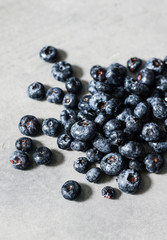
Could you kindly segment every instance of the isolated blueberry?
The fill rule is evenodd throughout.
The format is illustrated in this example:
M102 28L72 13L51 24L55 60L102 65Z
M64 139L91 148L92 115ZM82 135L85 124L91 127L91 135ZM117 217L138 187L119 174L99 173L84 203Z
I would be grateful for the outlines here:
M127 62L127 65L128 69L132 72L136 72L140 67L142 63L142 60L136 57L134 57L130 58Z
M76 109L78 104L78 99L76 95L71 93L69 93L65 95L63 99L63 104L65 108L70 109L68 108L72 109Z
M96 183L101 177L101 169L97 167L93 167L95 168L91 168L88 172L87 170L86 177L86 179L90 182Z
M151 70L155 72L157 74L159 74L163 72L164 70L164 66L165 68L163 61L161 59L155 58L151 58L153 59L148 60L145 65L146 68Z
M72 147L70 147L72 140L72 139L69 135L65 134L63 134L59 136L57 140L57 144L59 148L64 150L68 150Z
M77 114L74 110L70 109L67 109L63 110L60 114L60 121L63 126L65 126L68 120L73 119L77 121Z
M138 80L133 78L129 76L128 75L125 79L124 83L124 87L126 91L132 94L138 95L144 97L148 96L149 92L149 88L144 84L140 83Z
M105 125L103 127L103 131L105 136L108 138L109 138L112 132L112 131L117 130L123 129L122 128L122 122L120 120L114 119L109 120L106 124L105 122Z
M160 137L161 130L159 126L155 123L153 122L148 123L144 124L142 131L141 136L145 141L157 141Z
M98 65L94 65L90 70L90 74L93 79L97 81L104 81L106 79L105 74L106 74L106 70L102 67Z
M144 163L140 161L134 160L130 160L129 163L129 168L139 172L142 172L144 168Z
M127 74L127 68L122 65L118 63L114 63L114 64L109 65L106 70L106 77L109 83L115 85L121 85L123 82Z
M51 88L47 91L46 96L48 102L53 103L57 103L55 104L62 103L64 97L64 93L63 90L57 87L53 88Z
M45 135L55 137L59 131L60 129L60 123L57 119L53 118L47 118L49 119L45 119L42 123L42 130Z
M94 137L96 133L96 126L94 122L86 120L81 120L77 122L71 127L71 133L72 137L78 140L84 141L88 141L94 138Z
M93 146L101 152L103 153L107 153L112 152L113 148L113 147L110 142L109 139L105 138L101 133L97 133L96 136L92 141Z
M144 163L147 171L151 173L159 173L162 169L164 165L164 160L162 156L159 154L154 152L149 154L144 158Z
M41 100L45 98L45 89L43 84L39 82L34 82L28 86L27 91L28 96L33 99L37 100Z
M120 100L115 98L111 98L110 100L106 102L105 107L106 114L111 115L109 116L114 116L116 115L120 112L122 108L122 104Z
M93 163L97 162L101 162L100 161L104 155L104 154L97 149L95 148L90 148L90 149L86 151L86 156L89 162L93 162Z
M73 140L70 145L71 149L74 151L80 151L84 152L88 150L91 146L90 142L86 142L78 140Z
M82 111L85 110L90 110L91 109L89 105L89 100L91 97L91 95L86 95L82 97L81 97L78 104L78 109Z
M35 152L33 154L33 159L35 163L41 165L45 164L49 164L51 162L52 158L52 153L50 149L46 147L43 146L41 147L36 148Z
M73 164L73 168L78 172L81 173L85 173L85 171L86 171L88 167L88 163L89 163L87 159L88 158L82 157L80 157L76 159Z
M106 93L101 93L97 92L99 93L94 93L89 100L89 102L91 109L93 109L95 111L105 111L106 103L109 99L110 98L109 95L105 94Z
M22 170L26 169L29 165L29 159L27 154L22 151L16 151L12 153L9 160L11 164L14 168Z
M141 143L133 141L130 141L128 142L122 146L119 147L119 153L123 156L129 159L134 159L138 158L143 157L143 156L145 152L143 145Z
M35 116L29 115L25 115L27 116L22 117L19 123L19 127L20 131L23 135L32 136L36 136L40 131L40 124L38 120Z
M133 107L132 108L136 107L138 103L142 102L142 98L140 96L133 94L131 95L130 95L125 99L124 104L129 107Z
M137 75L136 79L139 83L147 85L149 87L153 86L154 82L155 82L154 73L154 72L149 69L145 68L141 70L140 71Z
M24 152L30 152L32 150L33 146L32 140L30 138L26 137L22 137L22 138L17 139L15 143L15 145L18 151L19 150L20 150Z
M81 89L82 91L82 84L80 80L77 78L75 77L71 77L66 80L66 84L65 85L68 92L77 94L80 93Z
M72 73L72 68L70 64L64 61L59 61L61 62L56 62L58 63L54 64L51 71L54 78L59 81L65 82L67 79L67 78L71 77Z
M140 172L135 171L131 169L126 169L124 170L119 174L117 178L118 186L120 190L126 193L130 193L130 194L134 193L138 190L139 190L141 183L141 177L139 173Z
M68 180L70 181L65 182L62 187L61 190L62 195L65 199L69 200L73 200L77 198L79 195L81 191L81 187L78 183L78 182L72 180Z
M105 198L110 199L114 199L115 197L115 192L114 188L113 188L110 186L105 186L101 191L102 196Z
M51 63L53 63L57 60L58 56L58 52L56 48L52 46L46 46L42 48L40 52L40 58L45 61Z

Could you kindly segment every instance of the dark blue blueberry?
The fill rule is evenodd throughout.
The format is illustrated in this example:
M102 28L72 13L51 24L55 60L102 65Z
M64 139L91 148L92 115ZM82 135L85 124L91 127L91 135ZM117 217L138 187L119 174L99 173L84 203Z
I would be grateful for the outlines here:
M154 74L154 72L146 68L141 70L140 71L137 75L136 79L139 83L147 85L149 87L153 86L153 85L155 81Z
M149 88L144 84L140 83L138 80L133 78L129 76L128 75L125 79L124 83L124 87L126 91L132 94L134 94L145 97L148 96L149 92Z
M90 148L90 149L86 151L86 156L89 162L93 162L93 163L97 162L101 162L100 161L104 155L104 154L97 149L95 148Z
M66 81L66 84L65 85L68 92L77 94L81 92L82 88L82 84L80 80L79 79L75 77L70 77L72 78L68 78Z
M90 110L91 109L89 105L89 100L91 96L92 95L86 95L81 98L80 99L78 105L78 109L82 111L86 110Z
M149 154L144 158L144 163L147 171L151 173L159 173L162 169L164 165L164 158L159 154L154 152Z
M89 82L88 87L88 93L89 91L92 95L93 94L97 92L96 87L96 82L97 81L93 80Z
M72 137L78 140L84 141L88 141L94 138L94 137L96 133L96 126L94 122L86 120L82 120L77 122L72 126L71 131L71 133Z
M149 142L149 145L153 150L154 151L158 153L162 153L167 151L167 136L166 132L161 132L160 137L161 138L157 141L153 142Z
M23 135L32 136L36 136L40 131L40 124L38 120L35 116L29 115L25 115L27 116L22 117L19 123L19 127L20 131Z
M127 62L127 65L128 69L132 72L136 72L140 67L142 63L142 60L141 59L136 57L134 57L130 58Z
M109 84L118 85L122 85L123 82L127 74L127 68L122 65L118 63L114 63L109 66L108 67L106 71L106 77L109 83Z
M57 61L58 56L58 52L56 48L52 46L46 46L42 48L40 52L40 58L45 61L51 63L55 63L56 59Z
M138 142L132 141L127 142L125 145L119 147L119 153L123 156L129 159L134 159L139 158L144 156L145 150L143 146L143 145Z
M99 92L94 94L93 94L89 101L89 102L91 109L93 109L95 111L103 111L105 112L106 103L109 99L110 98L109 95L108 95L104 93Z
M161 130L159 126L155 123L153 122L148 123L144 124L141 134L141 137L146 141L156 141L160 138Z
M144 163L140 161L134 160L130 160L129 163L129 168L139 172L142 172L144 169Z
M94 183L98 182L101 177L102 173L100 168L96 167L92 168L86 173L86 178L89 182L93 182Z
M105 138L101 133L97 133L96 136L92 141L93 146L101 152L103 153L107 153L112 152L113 148L113 147L110 142L109 139Z
M105 186L101 191L102 196L105 198L110 199L114 199L115 197L115 192L114 188L113 188L110 186Z
M64 150L68 150L72 147L70 147L72 140L72 139L69 135L65 134L63 134L59 136L57 140L57 144L59 148Z
M130 95L125 99L124 104L129 107L133 107L132 108L136 107L138 103L142 102L142 98L140 96L132 94L133 95Z
M76 95L71 93L69 93L65 95L63 99L63 103L64 107L68 109L68 108L75 109L77 108L78 103L78 99Z
M17 139L15 143L15 145L18 151L19 150L20 150L24 152L30 152L32 150L33 146L32 140L31 139L26 137L22 137L22 138Z
M117 178L118 186L120 190L126 193L130 193L131 194L137 192L139 190L141 183L141 177L139 173L140 172L135 171L131 169L126 169L124 170L119 174Z
M106 102L105 108L106 114L111 115L109 116L114 116L116 115L121 111L122 107L122 103L119 99L113 98L110 99L110 100Z
M102 67L98 65L93 66L90 70L90 74L93 79L97 81L104 81L106 79L105 74L106 74L106 70Z
M164 63L161 59L155 58L151 58L153 59L148 60L145 65L146 68L151 70L155 72L157 74L159 74L163 72L164 71L164 67L165 67Z
M77 114L74 110L70 109L65 109L67 110L63 110L60 115L60 121L63 126L65 126L68 120L73 119L77 121Z
M82 110L84 111L79 111L77 115L77 118L82 120L86 120L93 121L95 119L96 115L96 113L92 110Z
M126 128L130 130L132 132L140 132L142 128L142 123L140 119L138 119L134 116L130 115L131 116L127 116L125 120Z
M47 118L49 119L45 119L42 124L42 130L45 135L55 137L59 131L60 129L60 123L57 119L53 118Z
M125 90L123 86L115 86L111 85L112 87L112 93L110 94L112 98L125 99L125 96L126 98L128 94Z
M35 163L41 165L45 164L49 164L51 162L52 158L52 153L50 149L46 147L43 146L41 147L36 148L35 152L33 154L33 159Z
M121 155L120 154L111 152L111 153L108 154L103 157L101 161L100 166L103 172L108 175L115 175L119 174L119 173L121 170L123 166L123 159Z
M124 130L115 130L113 131L112 131L109 137L109 140L112 145L118 146L123 145L123 144L125 141L126 140L125 137L126 136L124 132L122 131Z
M28 96L33 99L37 100L41 100L45 98L45 89L43 84L39 82L34 82L28 86L27 91Z
M22 151L16 151L12 153L10 157L10 160L9 160L11 164L14 168L22 170L26 169L29 165L29 159L27 154Z
M78 172L81 173L85 173L85 171L86 171L88 167L88 163L89 163L87 159L88 158L82 157L80 157L76 159L73 164L73 168Z
M97 91L98 92L110 93L111 94L113 90L111 85L109 84L107 80L103 82L101 82L97 81L95 84L95 88Z
M124 122L125 122L125 121L128 116L132 116L133 114L133 110L130 108L124 108L124 109L121 113L116 116L116 119L121 121Z
M64 126L64 129L66 134L71 136L71 128L74 123L76 123L76 120L72 119L69 119Z
M167 90L167 78L165 76L160 75L156 76L155 80L156 78L156 83L155 86L156 84L156 89L161 90L159 91L166 92Z
M64 91L61 89L57 87L53 88L51 88L47 91L46 95L47 101L51 103L55 103L57 104L62 103L64 96Z
M78 183L78 182L72 180L68 180L70 181L65 182L62 187L61 190L62 195L65 199L69 200L73 200L77 198L79 195L81 191L81 188L79 184Z
M79 151L86 152L91 146L92 145L88 142L84 142L79 140L74 140L72 141L70 146L73 151Z
M109 117L108 115L107 115L103 112L99 112L99 113L94 120L94 122L95 122L97 127L101 129L101 126L102 128L104 124L108 121Z
M146 100L151 104L152 110L154 116L159 119L163 119L167 118L167 103L164 99L157 97L153 97Z
M150 114L150 105L146 102L141 102L137 104L134 110L134 114L136 118L144 120L143 119Z
M122 122L120 120L114 119L109 120L103 127L103 129L104 135L108 138L109 138L112 132L112 131L117 130L123 129L122 128Z
M70 64L64 61L59 61L61 62L56 62L58 63L54 64L51 71L54 78L59 81L65 82L67 79L67 78L71 77L72 73L72 68Z

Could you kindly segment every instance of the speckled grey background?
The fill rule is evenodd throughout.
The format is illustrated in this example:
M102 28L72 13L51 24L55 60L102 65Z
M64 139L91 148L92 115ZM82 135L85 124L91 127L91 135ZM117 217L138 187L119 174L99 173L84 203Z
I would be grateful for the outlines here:
M167 166L162 174L156 175L151 174L144 177L142 190L136 195L118 194L118 199L112 201L101 198L101 189L106 185L118 186L114 177L105 178L101 184L90 184L85 180L85 176L74 171L72 167L74 158L85 155L81 153L60 151L56 145L56 139L41 135L35 139L37 145L43 144L54 150L55 161L51 167L40 166L28 171L17 171L8 164L9 155L14 149L14 140L21 136L17 126L21 117L26 114L32 114L41 119L52 117L58 118L62 107L44 101L40 102L34 101L26 96L27 85L34 81L39 81L48 86L58 86L64 88L64 84L54 80L50 73L51 65L41 61L39 57L39 50L45 45L50 44L60 49L62 57L74 65L78 77L85 81L90 81L89 70L92 65L97 63L106 66L115 61L125 64L128 58L135 55L147 59L153 56L164 58L167 54L167 0L128 0L124 1L108 0L35 0L0 0L0 81L1 85L0 104L0 158L1 162L0 173L0 240L83 240L87 239L94 240L104 239L109 240L140 240L166 239L167 231L166 223L167 219ZM77 180L83 186L83 193L77 202L70 202L63 199L60 192L61 185L68 179Z

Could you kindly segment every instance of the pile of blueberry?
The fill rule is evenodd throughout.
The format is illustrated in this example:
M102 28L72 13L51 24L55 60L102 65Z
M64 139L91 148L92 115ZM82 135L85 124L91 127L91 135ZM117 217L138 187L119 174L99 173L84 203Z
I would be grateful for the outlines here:
M36 82L32 83L28 88L27 92L29 97L33 99L40 100L45 98L51 103L59 104L62 103L65 108L60 115L60 121L53 118L45 119L41 127L37 118L30 115L25 116L20 120L19 127L21 134L28 136L37 136L42 129L43 133L48 136L57 137L57 144L60 149L69 150L81 151L86 153L86 157L80 157L74 161L73 166L77 172L86 174L86 179L90 182L96 183L102 178L104 174L117 177L118 188L125 193L134 193L141 187L141 172L159 173L162 169L164 165L164 159L162 154L167 151L167 109L167 79L165 75L167 71L167 56L163 61L154 57L145 63L140 59L136 57L130 58L127 62L127 68L118 63L111 64L106 68L96 65L91 68L90 73L93 80L89 82L88 89L89 94L78 99L77 95L82 91L82 84L80 80L73 75L72 66L68 63L64 61L57 62L58 56L58 50L50 46L46 46L40 52L40 57L47 62L54 63L51 71L54 78L59 81L64 82L68 93L66 95L63 90L57 87L51 88L46 92L45 88L42 83ZM32 150L33 144L31 139L27 137L22 137L17 140L15 145L17 149L10 157L10 162L16 169L25 169L31 164L27 153ZM64 198L71 200L77 198L81 191L81 187L76 181L68 180L62 187L61 191ZM41 146L34 151L33 155L33 159L36 164L49 164L52 159L52 152L47 147ZM102 189L102 195L108 199L114 198L115 194L115 190L111 186L107 186ZM94 167L90 168L92 163ZM61 129L65 132L62 134ZM95 164L99 164L98 168Z

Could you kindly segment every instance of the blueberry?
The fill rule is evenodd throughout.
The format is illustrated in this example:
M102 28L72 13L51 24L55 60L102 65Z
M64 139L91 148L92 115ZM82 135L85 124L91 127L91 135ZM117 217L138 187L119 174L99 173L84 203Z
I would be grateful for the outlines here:
M162 169L164 165L164 161L163 157L159 154L157 153L151 153L147 155L144 160L144 163L147 171L151 173L159 173Z
M52 158L52 153L50 149L46 147L43 146L41 147L36 148L35 152L33 154L33 159L36 164L40 165L45 164L49 164L51 162Z
M124 108L124 109L121 113L116 116L116 119L121 121L124 122L125 122L126 118L129 116L133 115L133 110L130 108Z
M125 79L124 83L124 87L126 91L132 94L134 94L145 97L146 96L148 96L149 92L149 88L144 84L140 83L138 80L133 78L129 76L128 75Z
M31 139L26 137L22 137L22 138L17 139L15 143L15 145L18 151L19 150L20 150L24 152L30 152L32 150L33 146L32 140Z
M79 111L77 115L78 119L85 120L94 121L95 117L96 117L96 113L92 110L82 110L84 111Z
M130 160L129 163L129 168L136 171L141 172L143 171L144 167L144 163L140 161L134 160Z
M103 82L101 82L97 81L95 84L95 88L97 92L111 93L109 94L111 94L113 90L112 86L109 84L107 80Z
M115 192L114 188L113 188L110 186L105 186L101 191L101 193L104 198L113 199L115 198Z
M46 46L42 48L40 52L40 58L45 61L51 63L53 63L57 60L58 56L58 52L56 48L52 46Z
M60 123L57 119L53 118L47 118L49 119L45 119L42 124L42 130L45 135L55 137L59 131L60 129Z
M82 84L80 80L79 79L75 77L70 77L72 78L68 78L66 81L66 85L65 83L66 88L69 93L73 93L77 94L81 92L82 88Z
M124 134L123 130L116 130L112 131L109 137L109 142L110 140L111 145L119 146L123 144L125 141L125 132Z
M32 136L36 136L40 131L40 124L36 117L31 115L27 115L23 117L22 117L19 123L19 127L20 131L23 135Z
M93 94L97 92L96 87L96 82L97 81L93 80L89 82L88 87L88 93L89 91L92 95Z
M104 124L108 121L109 117L110 116L106 115L107 114L103 112L99 112L95 119L94 120L95 124L96 122L96 126L100 128L103 127Z
M78 140L84 141L88 141L94 138L94 137L96 133L96 126L94 122L86 120L82 120L77 122L72 126L71 131L71 133L72 137Z
M157 124L153 122L148 123L144 124L142 131L141 136L145 141L157 141L160 137L161 130Z
M150 105L146 102L141 102L137 104L134 110L134 113L135 117L143 120L143 119L150 114Z
M167 78L165 76L159 75L157 76L156 77L156 89L161 90L159 91L166 92L167 90Z
M86 156L89 162L94 162L92 163L100 162L100 161L102 158L104 154L97 149L95 148L90 148L90 149L86 151Z
M132 108L136 107L138 103L142 102L142 98L140 96L133 94L131 95L130 95L125 99L124 104L129 107L133 107Z
M97 167L93 167L95 168L91 168L86 174L86 178L89 182L93 182L94 183L98 182L101 177L101 169Z
M27 154L22 151L16 151L12 153L10 157L10 162L13 167L17 169L23 170L27 168L29 165L29 159Z
M71 128L74 123L75 123L77 122L73 119L69 119L64 126L64 129L66 134L71 136Z
M115 64L111 64L106 70L106 79L108 80L109 84L117 85L121 85L123 82L127 74L127 69L122 65L118 63L113 63Z
M68 180L70 181L65 182L62 187L61 190L62 195L65 199L69 200L73 200L76 199L79 195L81 191L81 187L78 182L72 180Z
M37 100L41 100L45 98L45 89L43 84L39 82L34 82L28 86L27 91L28 96L33 99Z
M141 70L137 75L136 79L139 83L147 85L148 87L152 87L155 81L154 74L154 72L146 68L145 68Z
M112 90L111 94L110 94L112 98L117 98L123 100L127 97L128 93L127 92L124 88L123 86L115 86L111 85L112 89Z
M159 119L163 119L167 118L167 105L166 101L165 101L162 99L158 97L153 97L146 100L151 104L152 110L154 116Z
M145 65L146 68L151 70L155 72L157 74L159 74L163 72L164 70L164 65L163 61L157 58L153 58L149 60L148 60Z
M89 100L91 96L92 95L86 95L81 98L80 99L78 105L78 109L82 111L86 110L90 110L91 109L89 105Z
M57 140L57 144L59 148L64 150L68 150L72 147L70 147L72 140L72 139L69 135L65 134L63 134L59 136Z
M139 190L141 183L141 177L139 173L140 172L135 171L131 169L126 169L124 170L119 174L117 178L118 186L120 190L126 193L130 193L130 194L134 193L138 190Z
M115 116L116 115L120 112L122 108L122 104L120 100L115 98L111 98L110 100L106 102L105 108L106 114L107 114L111 116Z
M154 151L158 153L162 153L167 151L167 136L166 132L164 133L165 132L161 132L160 137L161 138L157 141L153 142L149 142L149 145L153 150Z
M69 108L73 109L77 108L78 103L78 99L76 95L71 93L69 93L65 95L63 99L63 103L64 107L68 109Z
M70 145L71 149L74 151L79 151L86 152L91 146L92 145L88 142L86 142L78 140L73 140Z
M83 157L79 157L79 158L75 160L73 164L73 168L78 172L81 173L85 173L85 171L86 171L88 167L88 163L89 163L87 159L88 158Z
M62 103L64 96L64 91L62 89L55 87L56 88L51 88L47 91L46 95L47 101L51 103L55 103L57 104Z
M122 128L122 122L120 120L114 119L109 120L103 127L103 129L104 135L108 138L109 138L112 132L112 131L117 130L123 129Z
M108 153L112 151L113 147L110 142L109 139L105 138L101 133L97 133L96 136L92 141L93 146L99 150L100 152L104 153Z
M60 115L60 121L63 126L65 126L67 122L69 119L73 119L77 121L77 115L75 111L71 109L65 109L67 110L63 110Z
M126 128L130 130L132 132L140 132L142 128L142 123L140 119L138 119L134 116L130 115L131 116L127 116L125 120Z
M130 58L127 62L127 65L128 69L132 72L136 72L140 67L142 63L142 60L136 57L134 57Z
M98 65L93 66L90 70L90 74L93 79L97 81L104 81L106 79L105 74L106 74L106 70L102 67Z
M54 64L51 71L54 78L59 81L65 82L67 79L67 78L71 77L72 73L72 68L70 64L64 61L59 61L61 62L56 62L58 63Z
M143 157L143 156L145 152L144 147L143 148L142 144L139 143L134 141L130 141L128 142L124 145L119 147L119 153L123 156L129 159L134 159L138 158Z
M94 94L93 94L89 101L89 102L91 109L93 109L95 111L103 111L105 112L106 103L109 99L110 98L109 95L108 95L104 93L96 93Z

